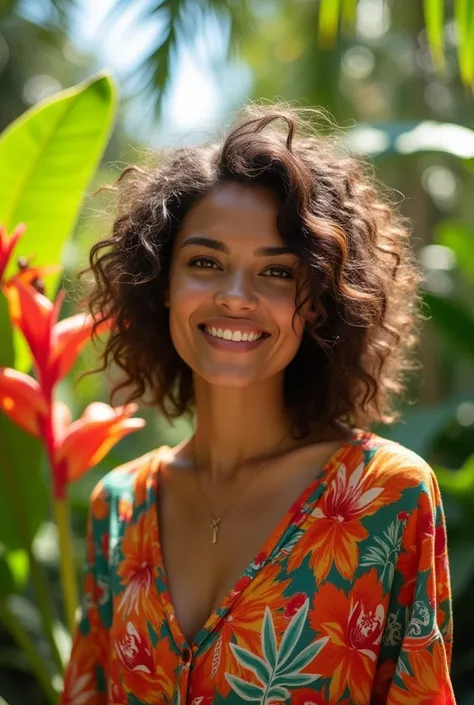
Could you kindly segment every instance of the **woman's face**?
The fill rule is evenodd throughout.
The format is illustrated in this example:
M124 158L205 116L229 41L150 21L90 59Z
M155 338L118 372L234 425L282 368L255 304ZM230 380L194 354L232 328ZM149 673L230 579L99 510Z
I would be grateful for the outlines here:
M303 321L296 317L293 331L298 259L283 242L276 227L278 204L274 193L262 187L250 187L232 183L219 186L199 201L187 215L174 244L171 264L169 297L171 337L177 352L195 373L211 384L227 387L244 387L282 373L298 351L303 331ZM306 303L303 313L308 317L310 305Z

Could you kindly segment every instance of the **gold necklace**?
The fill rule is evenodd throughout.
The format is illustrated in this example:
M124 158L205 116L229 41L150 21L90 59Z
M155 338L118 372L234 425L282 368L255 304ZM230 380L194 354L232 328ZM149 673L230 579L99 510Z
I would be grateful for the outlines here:
M231 504L227 509L225 513L217 517L215 516L200 481L196 465L195 455L194 436L191 443L192 447L193 467L193 473L195 477L201 493L205 501L212 519L210 526L212 533L213 531L212 543L216 545L218 538L218 533L221 521L227 516L247 489L250 487L267 463L269 459L265 458L256 471L248 484L246 484L235 500ZM276 446L276 450L278 451L288 434L286 430L284 435Z

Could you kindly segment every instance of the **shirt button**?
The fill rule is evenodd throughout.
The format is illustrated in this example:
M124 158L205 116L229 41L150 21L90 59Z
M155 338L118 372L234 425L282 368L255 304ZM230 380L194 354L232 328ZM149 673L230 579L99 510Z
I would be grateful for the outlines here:
M183 648L181 654L182 661L185 663L188 663L191 659L191 652L189 648Z

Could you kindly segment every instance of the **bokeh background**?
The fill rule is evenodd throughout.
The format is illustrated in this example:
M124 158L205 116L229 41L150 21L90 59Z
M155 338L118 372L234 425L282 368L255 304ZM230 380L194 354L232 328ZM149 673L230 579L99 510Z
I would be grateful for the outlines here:
M0 130L39 101L105 67L113 72L121 88L120 114L106 153L85 201L74 236L64 255L63 285L70 294L62 315L74 313L78 272L86 263L91 244L107 231L110 223L110 200L108 194L91 195L96 187L113 181L126 164L140 162L149 149L202 141L230 121L233 112L247 99L290 100L304 106L324 106L346 133L349 148L373 163L378 179L393 189L403 214L412 220L413 246L425 272L426 323L419 355L424 370L410 378L409 403L403 408L403 421L395 426L372 429L405 445L423 456L438 473L448 524L448 540L452 578L455 634L452 676L458 704L474 705L474 609L471 602L474 585L474 95L459 79L458 38L449 1L444 22L445 70L438 71L428 44L422 3L381 0L361 0L344 4L354 10L354 24L335 39L320 31L320 3L313 0L133 0L1 0L0 5ZM159 445L180 441L191 429L186 419L170 426L153 410L141 408L138 415L148 419L146 428L122 440L101 463L70 488L78 569L84 564L87 501L92 487L106 471ZM0 696L10 705L41 705L46 702L23 656L0 624ZM89 376L75 385L78 375L95 364L95 350L88 348L60 387L60 396L78 417L92 400L108 401L110 379L104 375ZM35 551L51 577L58 610L62 609L57 579L58 549L54 524L46 521L35 539ZM28 611L33 599L27 589L19 606L38 642L42 631Z

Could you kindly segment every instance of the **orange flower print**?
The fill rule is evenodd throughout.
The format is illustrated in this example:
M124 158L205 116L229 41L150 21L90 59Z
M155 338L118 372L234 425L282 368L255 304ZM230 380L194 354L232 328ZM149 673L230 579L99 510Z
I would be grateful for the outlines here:
M341 589L330 583L326 583L319 588L314 600L314 607L310 614L310 625L317 633L329 636L329 641L313 663L314 670L324 678L331 678L329 692L330 702L337 702L342 696L348 683L353 702L362 703L369 702L371 682L374 665L378 656L385 620L385 607L382 587L378 579L376 570L374 568L356 580L349 596Z
M73 705L76 703L95 703L96 689L95 681L96 677L95 668L97 661L97 655L96 650L90 640L86 638L77 642L74 652L74 659L71 663L66 673L65 684L65 697L62 701L62 705Z
M229 646L232 642L255 653L259 653L261 649L261 620L267 604L271 604L274 622L277 631L285 628L283 609L288 599L282 595L291 581L278 579L279 566L267 566L261 580L258 574L251 583L247 576L243 576L236 585L231 595L235 598L235 593L239 588L242 592L233 604L232 608L224 618L219 630L219 636L209 652L205 652L204 656L211 665L203 667L202 672L206 674L202 681L202 689L211 691L215 686L221 696L225 697L230 691L230 687L225 677L226 673L242 676L242 669L236 660ZM280 612L277 607L282 607Z
M388 705L409 705L413 703L420 705L456 705L447 669L446 656L443 644L438 640L433 645L432 654L426 649L416 652L409 653L409 663L413 676L404 669L400 671L400 676L403 681L405 688L393 685L389 693L389 697L387 701Z
M142 513L136 522L130 524L125 531L121 543L123 558L117 569L117 573L125 590L117 598L116 612L121 613L125 618L138 616L142 620L148 619L154 626L155 631L159 630L160 626L157 622L157 616L163 613L159 603L159 595L157 589L151 589L157 579L157 567L153 539L153 511Z
M313 511L312 516L315 520L314 525L309 527L290 555L288 565L290 571L298 568L306 554L310 556L310 565L313 569L318 583L326 578L334 562L342 578L352 579L359 560L358 543L366 538L368 533L360 521L361 517L373 513L380 505L380 499L384 493L384 487L373 484L373 477L363 477L364 463L362 462L352 469L341 463L335 477L322 497L318 507Z

